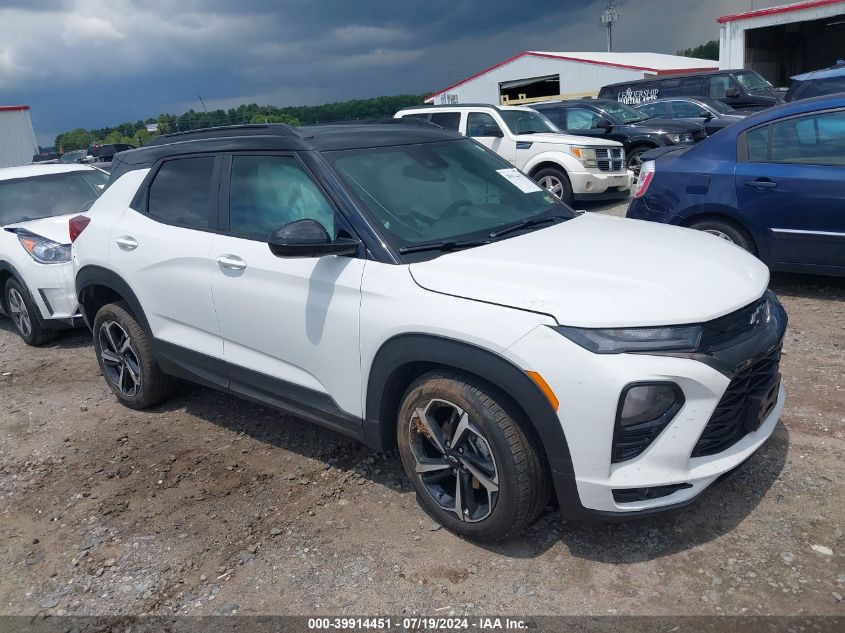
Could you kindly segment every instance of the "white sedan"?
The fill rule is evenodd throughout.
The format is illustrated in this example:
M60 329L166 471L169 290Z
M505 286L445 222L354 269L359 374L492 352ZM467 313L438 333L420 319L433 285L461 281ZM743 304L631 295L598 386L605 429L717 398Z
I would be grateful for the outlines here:
M78 310L71 259L69 219L88 209L102 192L109 176L100 170L82 165L35 165L0 169L0 229L0 309L11 318L18 333L28 345L40 345L52 339L57 330L82 324Z

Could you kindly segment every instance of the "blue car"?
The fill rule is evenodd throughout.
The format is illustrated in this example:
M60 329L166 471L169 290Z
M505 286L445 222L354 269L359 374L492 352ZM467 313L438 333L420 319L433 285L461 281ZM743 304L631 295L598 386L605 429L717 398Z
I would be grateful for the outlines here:
M779 105L756 114L689 148L661 148L648 154L626 217L688 227L705 231L732 242L755 254L773 270L845 276L845 93Z

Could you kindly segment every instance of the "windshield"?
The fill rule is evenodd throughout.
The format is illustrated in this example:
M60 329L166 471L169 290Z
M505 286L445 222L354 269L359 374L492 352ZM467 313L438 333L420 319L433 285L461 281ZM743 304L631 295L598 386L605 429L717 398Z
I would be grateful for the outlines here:
M491 231L543 214L555 213L570 218L575 214L554 197L495 154L470 139L420 144L324 152L324 156L330 161L366 207L370 217L382 230L390 244L398 249L438 241L489 240Z
M774 88L771 84L754 71L742 71L744 72L739 72L734 75L739 82L749 93L769 92Z
M649 117L642 112L621 103L603 103L598 107L606 114L624 123L631 123L645 120Z
M545 116L535 111L534 110L500 110L500 115L509 129L514 134L553 133L560 133L561 131L554 123Z
M0 226L25 221L74 213L86 210L90 205L102 192L108 179L107 175L97 170L87 170L0 181Z
M735 109L729 105L717 99L705 98L700 98L700 101L706 105L711 109L721 114L729 114L736 111Z

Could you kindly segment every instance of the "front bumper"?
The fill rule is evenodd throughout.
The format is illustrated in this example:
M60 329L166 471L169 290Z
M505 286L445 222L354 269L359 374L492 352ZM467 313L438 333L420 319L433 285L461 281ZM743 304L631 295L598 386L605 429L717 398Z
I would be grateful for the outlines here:
M508 352L520 366L541 374L560 402L558 416L566 441L566 447L545 447L551 463L561 463L554 456L554 451L569 451L573 472L552 469L562 513L568 518L622 518L671 509L690 503L719 478L737 467L762 446L774 431L784 406L785 394L782 387L778 388L775 403L757 429L744 435L733 444L713 455L692 458L693 450L731 382L730 371L717 359L637 354L594 354L580 347L548 327L540 326L510 348ZM684 393L685 401L670 423L642 453L631 459L616 463L611 462L615 416L620 394L625 386L634 382L675 382ZM678 488L655 498L627 501L617 493L637 489L664 489L669 486ZM781 328L756 343L769 349L780 344L785 324L785 317ZM765 349L751 349L746 346L741 352L746 360L762 353Z
M65 324L69 326L78 326L81 322L75 290L74 270L71 262L45 265L32 261L20 266L19 273L38 309L38 316L41 322L51 326Z
M596 199L600 196L628 197L633 181L633 174L629 169L622 172L603 172L596 169L592 171L568 172L569 177L575 199L583 200Z

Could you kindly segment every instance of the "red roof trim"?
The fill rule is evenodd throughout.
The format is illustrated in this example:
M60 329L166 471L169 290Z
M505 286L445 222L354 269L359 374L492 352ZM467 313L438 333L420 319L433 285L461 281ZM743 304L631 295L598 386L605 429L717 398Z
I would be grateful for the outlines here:
M525 51L472 75L441 90L426 97L426 100L431 99L505 65L525 56L529 56L553 59L604 66L651 72L658 74L693 72L700 70L713 70L717 64L714 61L714 67L699 69L695 68L689 69L677 69L663 70L646 67L601 61L584 59L573 57L528 51Z
M15 106L0 106L0 111L22 111L29 110L31 106L25 105L17 105Z
M840 3L845 0L809 0L789 5L784 5L767 8L736 14L728 15L717 18L717 23L724 23L739 20L757 17L791 12L799 10L813 8Z

